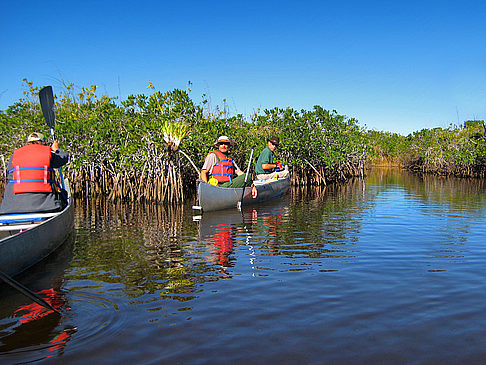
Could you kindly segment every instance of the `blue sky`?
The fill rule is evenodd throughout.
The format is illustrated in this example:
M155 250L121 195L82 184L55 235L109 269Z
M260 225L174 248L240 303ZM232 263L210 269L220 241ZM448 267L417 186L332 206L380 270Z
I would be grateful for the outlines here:
M188 80L192 82L191 98L198 104L204 94L208 95L214 107L226 99L231 113L249 116L259 108L288 107L310 110L315 104L358 120L361 126L406 134L425 128L446 127L471 119L486 119L486 2L482 1L294 1L140 1L44 1L0 0L0 111L22 97L22 79L26 78L39 86L52 84L55 91L62 88L62 80L80 87L96 84L99 92L124 99L130 94L146 93L149 79L159 90L186 89Z

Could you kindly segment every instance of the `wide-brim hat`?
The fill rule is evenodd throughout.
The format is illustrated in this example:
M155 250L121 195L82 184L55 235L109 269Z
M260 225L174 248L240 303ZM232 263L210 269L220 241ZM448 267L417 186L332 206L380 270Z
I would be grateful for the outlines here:
M29 143L38 141L45 142L46 142L45 136L42 133L38 132L33 132L28 136L27 141Z
M274 145L278 146L279 144L279 137L275 136L273 136L267 139L267 141L269 141L273 143Z
M213 144L217 146L219 145L219 143L223 142L230 143L230 145L234 145L234 143L229 137L225 136L221 136L216 140L217 141Z

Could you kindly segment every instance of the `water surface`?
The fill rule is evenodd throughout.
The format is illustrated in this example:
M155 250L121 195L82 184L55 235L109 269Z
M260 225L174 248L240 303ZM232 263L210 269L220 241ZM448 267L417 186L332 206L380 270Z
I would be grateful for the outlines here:
M58 363L259 363L480 363L486 356L486 256L484 248L486 202L484 181L428 177L422 178L395 170L372 170L366 179L318 190L294 188L284 199L253 207L203 214L200 220L193 220L192 201L181 207L107 203L102 201L76 201L76 235L54 256L18 279L33 289L55 297L63 315L32 316L24 307L30 302L7 287L0 286L0 362L11 363L41 362Z

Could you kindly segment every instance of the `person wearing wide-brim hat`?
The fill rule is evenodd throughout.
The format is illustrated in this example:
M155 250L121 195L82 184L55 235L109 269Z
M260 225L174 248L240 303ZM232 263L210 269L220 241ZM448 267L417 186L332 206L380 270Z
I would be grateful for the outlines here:
M267 146L263 149L258 158L256 164L255 171L257 175L257 179L260 180L280 178L286 178L289 174L288 167L274 161L274 151L276 150L280 143L279 137L273 136L267 139Z
M0 208L0 214L6 214L40 212L53 212L62 210L67 203L62 194L60 189L54 181L54 169L62 167L68 162L69 158L68 154L59 148L58 141L54 141L51 146L47 146L47 141L43 134L39 132L34 132L28 135L26 145L14 151L9 160L7 167L7 182Z
M220 147L218 146L222 143L229 143L230 146L233 146L235 143L229 137L225 136L220 136L214 143L214 145Z
M200 180L222 187L235 188L241 188L245 186L252 186L252 197L256 199L257 191L253 185L252 180L248 179L245 185L245 173L241 170L233 159L229 155L229 148L235 144L229 137L222 135L213 144L219 148L212 151L207 155L203 166L200 173Z

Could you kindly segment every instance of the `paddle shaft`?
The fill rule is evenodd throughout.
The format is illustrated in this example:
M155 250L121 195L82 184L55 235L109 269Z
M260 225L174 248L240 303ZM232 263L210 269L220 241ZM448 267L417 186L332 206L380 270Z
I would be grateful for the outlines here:
M238 206L241 206L241 203L243 199L246 186L247 180L248 182L248 177L251 165L254 149L252 148L250 156L250 158L246 173L245 178L244 184L241 197L239 202Z
M0 277L3 281L11 286L26 296L40 305L59 314L59 312L55 309L41 297L24 286L6 274L1 271L0 272Z

